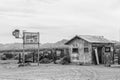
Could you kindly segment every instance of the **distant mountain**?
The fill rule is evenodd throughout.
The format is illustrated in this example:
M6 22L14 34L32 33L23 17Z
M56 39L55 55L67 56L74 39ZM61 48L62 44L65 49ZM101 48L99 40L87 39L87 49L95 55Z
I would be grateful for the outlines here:
M50 48L61 47L65 47L65 45L64 44L69 40L64 39L55 43L46 43L42 45L41 44L41 48Z
M10 44L0 44L0 50L11 50L22 49L23 47L22 43L12 43ZM65 43L69 40L64 39L55 43L49 43L41 44L40 48L49 48L60 47L58 46L62 47L63 46L64 48L64 43ZM37 48L37 45L26 45L25 47L26 49Z
M0 50L8 50L21 49L22 47L22 43L13 43L9 44L1 44L0 46Z
M61 45L65 44L68 40L64 39L55 43L57 45Z

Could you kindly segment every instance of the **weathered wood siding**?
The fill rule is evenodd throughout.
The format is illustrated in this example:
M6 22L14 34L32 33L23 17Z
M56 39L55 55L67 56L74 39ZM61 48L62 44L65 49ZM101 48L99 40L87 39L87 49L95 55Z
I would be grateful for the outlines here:
M84 40L83 39L75 38L75 39L71 41L68 45L72 46L71 47L71 60L73 62L86 63L92 63L92 58L91 51L92 53L92 48L91 44ZM72 51L73 48L78 48L78 54L77 54L73 52ZM75 54L76 55L80 58L77 60L73 60L72 58ZM88 52L84 52L84 48L88 48Z

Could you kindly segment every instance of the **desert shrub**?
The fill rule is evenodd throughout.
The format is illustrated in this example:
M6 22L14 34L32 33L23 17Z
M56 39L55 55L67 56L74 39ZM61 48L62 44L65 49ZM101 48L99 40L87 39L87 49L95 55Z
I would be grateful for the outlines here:
M15 55L8 53L3 54L5 55L7 59L12 59L14 56Z
M51 60L47 58L44 58L40 60L40 63L51 63L52 61Z
M1 56L1 60L7 60L6 56L4 54L2 55Z
M65 56L62 58L61 59L60 63L64 65L64 64L68 64L71 63L70 58L69 56Z

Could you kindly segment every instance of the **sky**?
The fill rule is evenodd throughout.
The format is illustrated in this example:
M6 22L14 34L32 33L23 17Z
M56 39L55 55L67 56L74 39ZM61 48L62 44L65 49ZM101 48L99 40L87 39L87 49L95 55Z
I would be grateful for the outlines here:
M13 30L18 29L22 32L24 30L28 32L40 32L40 41L41 43L45 43L49 42L51 43L56 42L63 39L70 39L76 35L96 35L103 36L108 39L113 40L119 40L120 34L120 0L0 0L0 43L7 43L22 42L22 40L20 39L15 39L13 35L12 37L12 31L15 31Z

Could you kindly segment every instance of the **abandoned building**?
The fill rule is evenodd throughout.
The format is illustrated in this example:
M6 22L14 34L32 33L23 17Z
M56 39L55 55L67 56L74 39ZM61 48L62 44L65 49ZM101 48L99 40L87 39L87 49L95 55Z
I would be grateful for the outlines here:
M111 63L113 63L113 55L114 43L108 40L102 36L98 36L84 35L77 35L71 39L67 42L65 44L70 46L70 50L71 62L85 64L104 64L109 61Z

